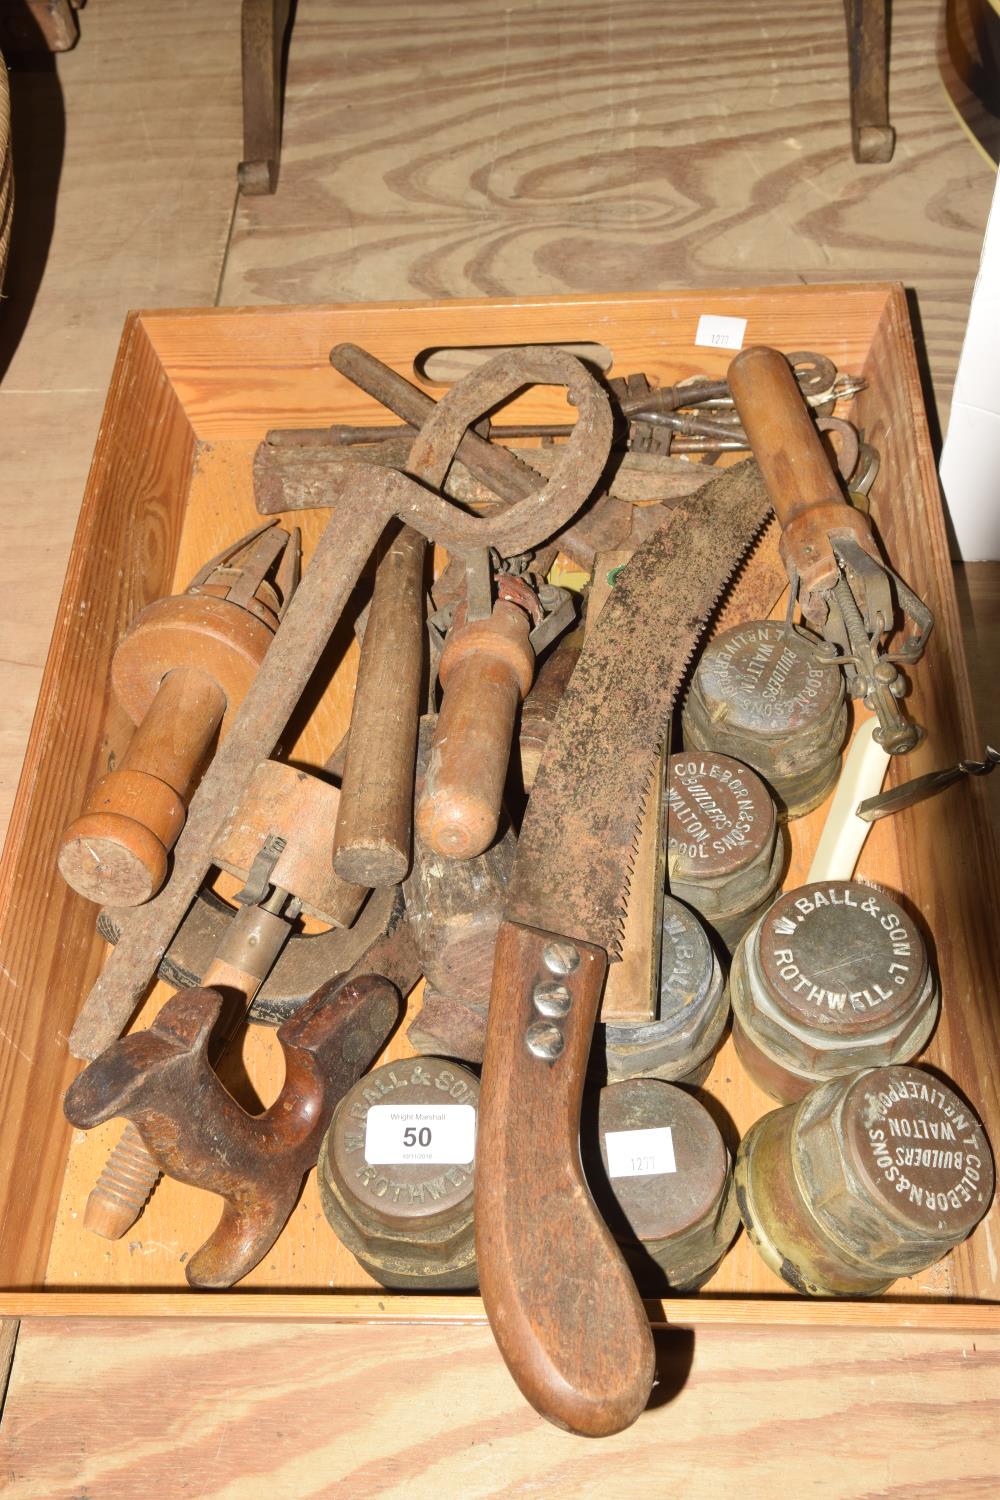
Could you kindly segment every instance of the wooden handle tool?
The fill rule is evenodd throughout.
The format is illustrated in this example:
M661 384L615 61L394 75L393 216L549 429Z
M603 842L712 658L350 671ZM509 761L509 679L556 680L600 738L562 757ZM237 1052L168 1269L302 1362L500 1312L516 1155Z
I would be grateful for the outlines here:
M511 600L500 598L487 618L467 621L460 611L446 641L439 666L439 678L444 692L422 793L417 805L416 822L421 837L440 857L466 860L484 852L497 834L517 709L531 685L535 654L528 638L532 626L526 613Z
M334 841L333 867L341 878L367 888L399 884L411 866L414 763L419 719L425 633L423 579L427 540L409 527L400 526L380 558L362 648Z
M905 753L919 741L920 730L904 718L897 703L907 687L895 664L918 661L934 622L929 608L884 564L867 516L846 501L786 357L773 348L751 347L741 352L730 364L728 375L731 392L782 528L781 555L804 616L840 652L848 690L879 717L875 740L890 753ZM896 603L911 631L890 651L887 644L895 629Z
M95 782L81 815L65 831L58 854L59 871L70 886L88 899L120 908L142 904L155 894L166 877L168 855L184 824L188 797L221 725L227 728L253 681L298 578L299 537L268 523L208 562L182 594L158 600L142 611L118 646L111 670L116 698L137 727L120 763Z
M503 1311L491 1317L494 1335L513 1376L530 1403L553 1423L586 1436L605 1436L631 1425L647 1403L654 1375L654 1346L647 1318L632 1277L588 1191L580 1160L579 1123L586 1064L607 964L605 950L505 921L497 939L491 1014L503 1017L503 1031L526 1040L513 1051L499 1043L501 1028L490 1026L484 1061L477 1159L476 1239L481 1290L489 1308Z
M730 388L782 530L780 551L787 570L797 575L803 612L821 626L826 614L826 603L812 596L829 594L842 575L830 536L850 536L882 568L868 519L848 503L786 357L775 349L758 345L743 350L731 363L728 374Z

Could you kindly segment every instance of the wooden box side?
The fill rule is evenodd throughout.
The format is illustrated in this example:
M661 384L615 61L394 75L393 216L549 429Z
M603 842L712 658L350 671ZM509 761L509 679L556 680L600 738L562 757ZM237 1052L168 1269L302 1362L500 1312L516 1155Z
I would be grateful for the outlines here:
M981 751L954 587L942 505L914 505L914 497L940 494L925 417L906 301L901 287L892 295L880 320L864 370L869 388L857 400L858 422L881 453L884 469L874 489L873 516L889 557L907 557L906 580L931 607L936 620L924 663L913 671L909 710L929 733L912 753L891 763L886 785L896 784ZM901 867L911 877L902 899L917 908L939 974L944 1016L930 1047L933 1064L955 1083L986 1124L995 1149L1000 1143L1000 984L996 916L1000 903L997 856L985 787L973 778L959 790L922 803L893 817ZM996 1296L1000 1211L996 1202L977 1233L952 1253L965 1296ZM944 862L940 852L948 847L958 856ZM898 442L899 434L912 435L913 442Z
M241 459L230 477L242 506L251 505L246 469L253 443L269 425L313 425L332 418L328 346L344 337L365 343L411 378L414 350L433 342L540 342L602 337L616 351L615 371L637 369L655 358L655 368L671 376L698 367L724 373L729 354L692 348L698 312L749 313L748 339L801 347L804 342L829 348L844 368L860 371L866 365L884 384L876 403L893 414L888 420L917 453L927 436L920 414L919 386L905 374L913 354L900 343L907 330L903 293L891 287L801 288L734 292L701 292L622 299L570 298L499 304L422 304L409 308L267 309L143 315L142 327L183 410L201 439ZM328 1316L413 1318L416 1305L430 1318L446 1315L441 1299L404 1298L346 1290L321 1299L288 1288L320 1285L306 1240L290 1263L283 1254L270 1274L262 1267L259 1289L231 1294L233 1306L254 1306L259 1316L287 1315L291 1306L322 1305ZM964 680L964 666L928 444L927 457L901 477L915 484L936 539L926 561L950 615L945 634ZM44 1293L81 1313L91 1306L91 1297L111 1297L123 1312L138 1315L148 1306L176 1298L176 1314L190 1313L191 1295L178 1292ZM748 1300L745 1278L713 1296L712 1289L696 1303L706 1319L716 1320L709 1307L732 1309L733 1321L771 1318L774 1302ZM342 381L335 385L337 419L371 419L373 404L352 396ZM897 1324L924 1302L865 1305L865 1317ZM49 1284L68 1286L74 1252L69 1247L49 1270ZM534 392L529 407L536 418L555 410L551 393ZM976 1287L975 1265L969 1261L951 1295ZM198 531L193 515L179 546L182 566ZM451 1312L464 1320L481 1317L481 1305L473 1298ZM9 1285L38 1285L37 1257L30 1274L11 1282L0 1265L0 1280ZM155 1256L127 1274L137 1287L154 1268ZM895 846L890 861L871 866L895 885ZM244 398L258 405L248 424L241 409ZM886 496L896 493L900 476L886 475ZM178 489L186 494L193 448ZM254 393L259 378L269 388L266 400ZM906 1295L934 1295L933 1289L908 1289ZM882 367L876 371L878 342L883 339ZM872 841L885 843L886 824ZM914 573L911 580L920 591L925 581ZM215 1308L226 1298L201 1299ZM271 368L286 372L282 379L271 378ZM803 1320L810 1321L810 1305L803 1305ZM176 1256L167 1274L177 1276ZM763 1291L754 1280L750 1295Z
M446 387L420 378L413 361L423 349L448 346L602 342L614 354L613 375L636 372L653 361L679 379L696 373L724 376L732 351L695 346L696 329L702 312L747 319L746 342L771 343L786 350L803 347L812 330L821 329L823 350L843 369L860 371L891 290L891 283L860 283L847 286L805 286L683 290L613 297L565 296L551 298L429 301L420 303L163 311L143 314L143 324L200 440L260 439L269 426L315 426L331 420L334 408L339 422L391 421L384 409L331 369L327 358L332 345L347 340L371 348L379 358L436 396ZM509 410L528 420L552 420L567 412L562 392L535 388Z
M94 906L67 888L56 868L57 844L65 826L79 810L88 787L121 750L130 728L111 696L108 681L112 652L127 623L145 604L170 590L194 452L193 430L138 318L126 323L91 466L0 871L0 930L4 935L0 969L0 1285L31 1286L42 1282L63 1175L69 1127L62 1118L61 1095L77 1068L65 1042L87 988L99 970L105 949L94 928Z

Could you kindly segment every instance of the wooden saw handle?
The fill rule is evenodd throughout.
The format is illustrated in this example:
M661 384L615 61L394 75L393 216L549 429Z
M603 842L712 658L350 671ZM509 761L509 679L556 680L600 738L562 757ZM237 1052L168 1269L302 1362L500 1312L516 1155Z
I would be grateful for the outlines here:
M654 1346L646 1315L630 1273L586 1186L579 1155L580 1103L595 1017L607 966L604 949L505 921L498 935L480 1101L476 1193L476 1242L481 1292L500 1351L527 1401L552 1423L582 1435L601 1436L620 1431L636 1420L648 1401L654 1375Z

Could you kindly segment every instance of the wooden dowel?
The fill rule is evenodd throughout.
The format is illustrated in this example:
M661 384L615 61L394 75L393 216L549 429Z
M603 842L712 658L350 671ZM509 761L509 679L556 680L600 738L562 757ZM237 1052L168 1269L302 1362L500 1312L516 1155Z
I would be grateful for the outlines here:
M522 708L519 739L522 784L526 793L532 787L563 695L579 657L583 642L583 630L576 630L558 643L545 660Z
M783 527L807 509L832 502L846 505L827 452L786 358L775 349L757 345L741 352L730 364L728 376L732 394L775 510Z
M426 543L423 536L404 525L387 546L378 565L374 590L360 661L334 841L333 869L345 880L364 887L395 885L405 876L410 866L414 762L420 703L425 630L423 580Z

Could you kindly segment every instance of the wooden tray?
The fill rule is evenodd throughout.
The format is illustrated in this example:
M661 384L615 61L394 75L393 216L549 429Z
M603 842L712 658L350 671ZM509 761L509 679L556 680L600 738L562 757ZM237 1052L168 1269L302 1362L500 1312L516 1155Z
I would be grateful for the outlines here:
M202 560L255 523L249 462L268 427L390 419L329 367L327 350L341 339L358 342L413 379L416 356L437 346L597 342L614 353L613 374L643 370L669 381L701 371L722 375L730 355L693 344L700 313L747 317L746 341L820 350L869 383L851 413L883 453L873 512L895 566L931 605L937 622L926 659L916 670L911 712L931 732L902 769L907 777L978 748L946 540L904 294L892 283L551 299L134 313L126 325L90 475L0 877L0 1314L156 1315L469 1322L484 1318L477 1297L393 1295L375 1286L326 1228L312 1179L273 1253L234 1292L209 1296L187 1291L182 1263L214 1226L219 1204L206 1194L164 1181L133 1231L114 1245L87 1234L79 1224L85 1198L119 1126L72 1133L59 1108L62 1091L79 1068L66 1051L66 1036L105 952L94 932L95 908L65 888L54 867L57 837L128 731L106 688L112 649L127 623L148 601L185 585ZM927 924L943 986L943 1018L925 1057L965 1092L998 1143L997 869L981 787L970 785L874 826L859 873L901 892ZM923 1276L896 1283L889 1296L859 1304L805 1302L772 1276L743 1237L699 1296L649 1306L654 1321L1000 1327L997 1206L969 1242ZM345 622L326 657L320 704L287 746L289 757L320 764L347 723L357 656ZM746 1078L727 1041L707 1084L742 1131L772 1105ZM273 1033L255 1028L246 1045L247 1067L263 1098L274 1097L281 1075ZM790 884L801 880L824 818L823 809L795 824ZM525 419L554 420L567 409L560 393L536 390L516 403ZM300 514L307 557L325 517ZM169 992L159 984L139 1016L144 1025ZM401 1027L385 1056L409 1052Z

